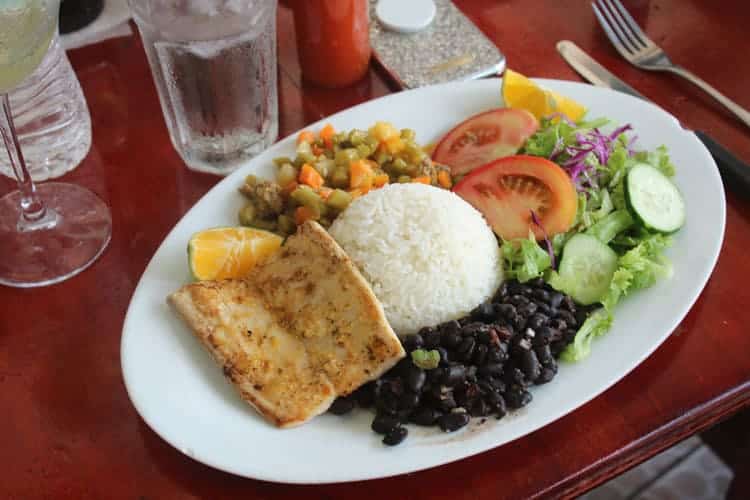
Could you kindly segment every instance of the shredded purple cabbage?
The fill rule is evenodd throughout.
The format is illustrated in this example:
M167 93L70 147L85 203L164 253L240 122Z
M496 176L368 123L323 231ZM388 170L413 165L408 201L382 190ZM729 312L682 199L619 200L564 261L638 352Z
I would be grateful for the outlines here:
M560 164L565 168L576 186L577 191L584 192L597 187L596 174L596 167L587 161L590 154L594 155L600 165L606 165L620 135L632 129L631 125L627 124L616 129L608 135L600 132L598 128L593 129L585 134L579 132L575 134L577 145L573 146L563 147L562 140L558 140L548 159L553 160L564 152L569 158ZM633 136L627 143L626 147L629 157L636 153L632 147L637 137ZM570 122L562 114L560 118ZM560 114L549 115L553 117Z
M532 222L538 227L540 228L543 234L546 248L547 252L550 257L551 267L554 271L556 268L556 264L555 257L552 244L550 240L546 231L540 222L537 216L533 210L530 210Z

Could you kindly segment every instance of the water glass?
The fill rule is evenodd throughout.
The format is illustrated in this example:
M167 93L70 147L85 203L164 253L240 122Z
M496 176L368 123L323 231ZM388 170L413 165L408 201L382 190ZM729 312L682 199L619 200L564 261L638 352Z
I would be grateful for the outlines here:
M276 0L128 0L139 29L147 55L172 143L187 166L194 170L222 175L228 174L276 141L278 130L277 78L276 69Z

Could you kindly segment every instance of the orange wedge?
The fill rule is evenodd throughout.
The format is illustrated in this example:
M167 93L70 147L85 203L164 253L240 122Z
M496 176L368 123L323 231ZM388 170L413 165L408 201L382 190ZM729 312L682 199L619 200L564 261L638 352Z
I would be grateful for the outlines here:
M189 268L195 280L203 280L244 277L259 263L265 260L278 250L283 240L280 236L270 232L246 227L221 227L202 231L193 235L188 244L188 252Z
M556 92L543 89L523 75L508 69L504 75L502 89L503 98L507 107L525 109L532 113L537 119L556 113L562 113L574 122L580 120L586 111L585 107L573 100Z

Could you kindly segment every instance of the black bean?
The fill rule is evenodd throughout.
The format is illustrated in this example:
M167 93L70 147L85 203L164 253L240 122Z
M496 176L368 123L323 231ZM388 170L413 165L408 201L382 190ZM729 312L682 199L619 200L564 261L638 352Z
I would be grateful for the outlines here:
M522 370L524 374L526 379L533 382L539 375L541 371L541 365L537 357L536 353L532 350L527 350L524 354L522 358Z
M479 367L478 371L478 375L483 378L487 378L493 376L499 376L503 371L503 363L487 363Z
M408 432L407 428L399 426L400 427L396 427L386 434L382 440L383 444L390 446L394 446L400 444L407 436Z
M550 343L550 345L551 351L554 357L555 357L559 356L562 351L566 348L567 344L565 341L561 340L557 340Z
M465 337L461 343L456 350L458 352L462 360L470 360L473 355L476 344L476 340L472 337Z
M426 349L434 349L440 345L441 336L440 332L434 329L426 329L422 328L421 335L423 339L423 347Z
M528 281L526 284L529 286L536 288L540 288L545 286L546 285L545 281L542 278L538 277Z
M549 292L543 289L537 289L532 292L532 296L536 299L545 303L549 304L551 296Z
M467 413L461 412L451 412L445 414L438 419L438 424L444 432L453 432L463 427L469 423L470 417Z
M558 292L553 292L549 294L551 295L550 296L548 304L553 308L556 309L560 308L562 304L565 297L564 295Z
M454 398L458 406L466 406L480 395L480 387L479 383L469 383L461 385L454 390Z
M420 348L424 345L424 341L422 336L417 333L405 336L402 341L402 344L407 353Z
M418 425L425 426L432 426L443 413L433 408L425 407L421 407L411 414L411 421Z
M511 339L511 352L517 355L521 355L525 351L531 349L533 337L526 335L517 335Z
M446 386L450 387L454 387L464 382L466 378L466 367L461 364L458 364L446 367L442 382Z
M358 389L354 394L358 405L363 408L367 408L371 407L374 403L375 399L375 382L369 382Z
M454 330L453 329L442 331L441 336L441 343L443 347L450 349L454 349L462 342L462 337L458 329Z
M540 345L535 348L536 354L539 361L543 365L547 365L555 361L551 352L550 346L545 344L546 345Z
M506 389L506 385L505 383L502 379L493 377L488 380L489 383L492 388L499 393L505 393Z
M518 314L524 318L527 318L534 314L539 308L540 306L533 302L529 302L528 304L518 306L517 309Z
M411 367L414 366L410 356L405 356L407 357L401 359L387 374L389 376L394 376L391 378L401 377L408 373Z
M550 343L553 331L548 327L541 327L536 330L536 334L532 342L535 347L538 346L547 345Z
M511 408L516 409L523 407L530 403L532 399L531 393L520 387L514 387L507 392L505 397L507 405Z
M457 407L457 404L452 394L450 393L441 398L438 408L447 412Z
M493 305L489 302L485 302L481 304L470 313L473 318L482 321L492 321L494 318L494 310Z
M502 325L495 328L494 330L498 338L502 342L507 342L513 335L513 331L510 327L506 325Z
M495 304L494 309L495 316L502 318L509 321L513 321L516 317L518 313L514 305L507 303L502 303L500 304Z
M536 330L546 325L549 319L546 315L539 313L535 313L529 317L526 323L526 327Z
M440 365L444 366L448 364L450 360L450 356L447 350L443 347L438 347L434 350L437 350L439 352L440 356Z
M528 287L516 281L510 281L507 286L507 295L511 296L514 295L520 294Z
M440 367L427 371L427 380L431 385L431 391L439 396L441 388L442 381L445 376L447 366L438 366Z
M563 310L559 310L556 318L563 320L568 326L574 327L578 325L578 320L577 322L576 316L568 311Z
M405 380L407 387L412 391L416 393L421 391L427 379L427 375L424 370L416 366L412 365L407 374Z
M390 432L395 428L399 426L399 420L395 417L388 415L378 414L372 422L371 427L373 431L379 434L386 434Z
M493 406L493 410L497 417L499 419L503 418L507 413L507 407L505 399L501 395L497 404Z
M486 359L486 363L503 363L508 359L507 346L506 344L500 344L502 345L489 349Z
M479 344L476 348L472 359L472 363L477 366L479 366L483 364L487 356L489 349L486 344Z
M490 406L481 399L476 399L472 404L469 410L470 415L476 417L480 417L488 415L490 412Z
M347 397L339 397L334 400L330 407L328 411L336 415L343 415L352 411L355 406L355 399L352 395Z
M544 314L549 317L553 317L557 314L557 310L552 308L548 305L544 303L538 303L537 306L536 312L543 314Z
M502 396L497 392L492 391L485 394L484 397L485 402L489 405L492 410L495 411L501 407L504 409L505 407L505 402Z
M420 396L418 393L406 392L400 396L398 404L399 408L406 410L410 410L418 406L420 401Z
M517 307L519 307L527 304L530 303L530 299L524 295L520 295L516 294L518 295L513 295L509 297L508 302L513 305Z
M457 320L452 320L443 323L438 326L438 329L443 333L454 331L452 332L458 332L461 328L461 324Z
M555 371L548 367L543 367L538 378L535 381L536 384L543 384L548 382L552 380L556 374Z
M504 374L509 384L514 385L522 385L526 386L528 384L525 378L525 376L522 370L516 367L512 367L505 370Z
M565 330L568 326L567 322L562 319L556 318L549 321L548 326L553 329L560 330Z
M467 368L466 379L467 381L472 382L476 382L476 376L478 367L475 365L469 365Z
M549 368L550 369L556 374L558 370L558 365L557 361L553 358L550 362L544 365L545 368Z
M464 337L476 337L479 332L489 330L489 326L483 323L474 321L474 322L469 323L462 327L461 332Z
M561 331L546 326L541 328L537 331L537 335L549 340L546 342L554 342L558 340L562 339L563 335Z

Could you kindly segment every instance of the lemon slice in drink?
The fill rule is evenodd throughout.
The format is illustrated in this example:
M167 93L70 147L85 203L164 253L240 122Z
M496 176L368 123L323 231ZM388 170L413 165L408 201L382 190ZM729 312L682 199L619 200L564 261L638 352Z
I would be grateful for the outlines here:
M543 89L523 75L508 69L504 75L502 89L503 98L507 107L525 109L532 113L537 119L556 113L565 114L571 121L577 121L584 115L586 108L575 101L556 92Z
M188 244L188 260L191 273L196 280L205 280L244 277L259 263L265 260L278 250L283 240L280 236L270 232L246 227L221 227L202 231L193 235Z

